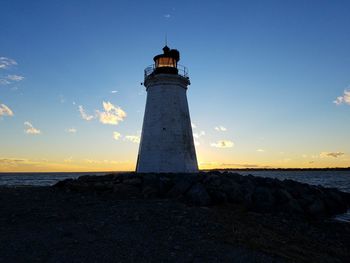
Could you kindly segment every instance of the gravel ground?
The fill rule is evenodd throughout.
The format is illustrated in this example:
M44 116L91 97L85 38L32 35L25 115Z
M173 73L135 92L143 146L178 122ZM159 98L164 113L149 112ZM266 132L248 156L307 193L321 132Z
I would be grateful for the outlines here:
M238 207L193 207L174 200L163 200L121 199L112 194L74 193L48 187L23 187L11 188L1 187L0 192L0 262L346 262L350 257L350 234L349 224L330 222L308 222L297 219L247 212Z

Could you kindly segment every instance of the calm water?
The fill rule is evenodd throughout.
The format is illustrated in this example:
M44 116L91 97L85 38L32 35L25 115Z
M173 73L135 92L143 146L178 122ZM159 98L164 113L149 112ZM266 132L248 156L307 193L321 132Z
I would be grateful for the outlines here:
M325 187L333 187L346 192L350 192L350 171L240 171L231 170L244 175L251 174L257 176L275 178L282 180L286 179L290 179L305 183L316 185L321 185ZM96 173L86 172L81 173L0 173L0 185L15 186L31 185L36 186L50 186L61 180L69 178L76 178L80 176L89 174L100 175L108 174L105 172Z
M257 176L275 178L282 180L289 179L305 183L316 185L320 185L326 187L338 188L340 190L346 192L350 192L350 171L238 171L236 172L245 175L251 174Z
M72 178L77 178L83 175L103 175L107 173L105 172L96 173L90 172L80 172L78 173L0 173L0 186L50 186L61 180Z
M236 171L232 170L233 171L245 175L251 174L257 176L275 178L282 180L286 179L290 179L301 182L316 185L321 185L325 187L333 187L345 192L350 192L350 171L240 171ZM80 176L89 174L100 175L106 174L106 172L96 173L85 173L0 173L0 185L7 186L50 186L61 180L69 178L76 178ZM350 209L347 214L337 216L337 220L350 222Z

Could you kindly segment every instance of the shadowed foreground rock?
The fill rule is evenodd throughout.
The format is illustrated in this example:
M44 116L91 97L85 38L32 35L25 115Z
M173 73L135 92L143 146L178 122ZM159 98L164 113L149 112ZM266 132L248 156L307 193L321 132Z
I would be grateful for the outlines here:
M318 217L302 216L306 213L314 215L315 210L327 214L342 210L348 196L337 191L308 186L289 181L282 182L229 174L210 173L176 178L171 175L145 175L125 174L102 176L85 176L75 180L67 180L59 183L54 187L0 187L0 262L12 263L49 262L82 262L86 263L103 262L239 262L247 263L294 262L308 263L313 262L349 262L350 254L350 224ZM297 216L286 209L295 205L294 211L301 213ZM339 207L330 209L333 203L339 203ZM274 213L266 212L262 213L257 211L277 211ZM330 200L325 198L331 196Z
M121 198L157 198L174 199L197 206L213 206L223 204L237 204L243 206L246 210L264 213L284 213L296 215L316 217L333 215L346 212L350 205L350 194L341 192L336 189L314 186L289 180L282 181L275 179L241 175L233 173L209 172L210 173L187 174L134 174L136 173L113 174L102 176L82 176L75 180L69 179L57 183L55 187L78 192L111 192Z

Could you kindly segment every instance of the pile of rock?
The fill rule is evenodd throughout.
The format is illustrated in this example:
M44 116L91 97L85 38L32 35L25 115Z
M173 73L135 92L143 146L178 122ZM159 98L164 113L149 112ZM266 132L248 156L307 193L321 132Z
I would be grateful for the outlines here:
M335 214L344 213L350 206L350 194L342 192L336 189L310 185L288 180L281 181L277 179L255 177L250 175L244 176L234 173L214 171L212 172L193 174L137 174L133 173L113 174L102 176L82 176L77 179L68 179L57 183L54 187L61 188L72 191L85 192L111 192L121 198L156 198L177 199L194 205L205 206L227 203L243 205L248 210L265 213L288 213L312 216L330 216Z

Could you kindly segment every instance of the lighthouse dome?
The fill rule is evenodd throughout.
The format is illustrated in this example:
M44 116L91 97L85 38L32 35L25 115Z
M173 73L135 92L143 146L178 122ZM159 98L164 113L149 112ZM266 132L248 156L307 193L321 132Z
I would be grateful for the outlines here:
M177 64L180 59L180 55L179 51L175 49L171 49L166 45L163 49L163 54L156 55L153 60L154 60L155 64L155 72L153 73L159 73L176 74L178 73L177 66Z

